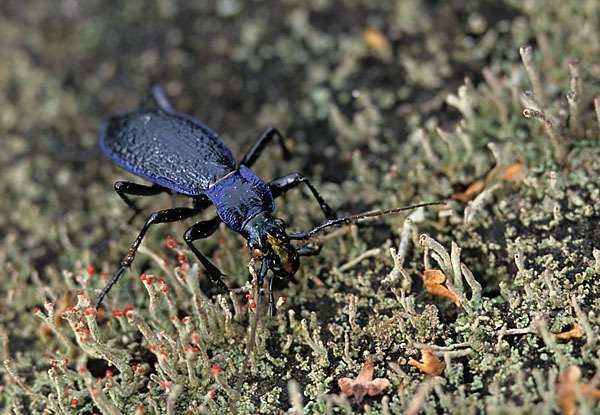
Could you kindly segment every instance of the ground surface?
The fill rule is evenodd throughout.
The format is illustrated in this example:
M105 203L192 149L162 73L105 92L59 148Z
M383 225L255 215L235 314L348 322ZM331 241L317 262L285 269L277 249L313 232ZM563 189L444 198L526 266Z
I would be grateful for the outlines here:
M0 355L0 406L3 414L230 413L234 400L239 413L543 413L594 413L599 375L600 250L599 125L600 101L600 10L595 1L574 2L383 1L196 2L193 7L180 2L29 1L4 0L0 5L0 207ZM254 314L248 302L250 258L242 238L223 227L199 246L223 271L236 294L220 297L188 250L177 244L192 220L150 230L134 263L97 312L89 306L118 265L147 216L155 210L190 204L184 197L164 195L137 201L143 212L136 217L111 189L116 180L140 180L109 162L97 144L102 123L110 114L143 104L153 84L162 84L178 110L192 115L216 130L239 159L268 125L281 129L293 151L293 159L285 161L276 145L268 148L252 170L266 181L293 172L304 172L340 214L448 199L447 206L429 208L383 218L378 226L333 229L320 234L321 255L304 260L294 279L277 287L278 315L261 317L257 346L237 400L234 392ZM325 218L308 193L296 189L277 201L276 212L293 232L307 230ZM390 384L363 398L343 394L338 381L343 378L354 380L370 357L374 363L374 376Z

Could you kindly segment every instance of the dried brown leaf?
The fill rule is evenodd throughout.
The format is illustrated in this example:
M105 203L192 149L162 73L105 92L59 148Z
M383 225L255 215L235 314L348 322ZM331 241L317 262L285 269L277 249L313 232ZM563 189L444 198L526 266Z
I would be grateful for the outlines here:
M354 395L354 400L357 404L362 401L365 395L373 396L378 394L388 387L390 383L387 379L381 378L372 379L374 370L374 365L372 360L370 357L365 363L357 377L355 379L345 378L338 379L338 384L342 392L349 397Z
M408 364L416 367L422 371L433 376L438 376L442 374L446 366L446 363L442 362L435 356L428 351L426 349L422 354L422 363L411 358L408 362Z
M504 180L510 181L511 180L515 178L520 176L523 171L524 165L521 163L516 163L507 167L504 173Z
M588 385L580 383L581 371L577 366L571 366L559 377L559 382L556 386L556 397L557 403L565 415L575 415L577 406L577 395L576 388L580 388L584 398L589 398L590 396L597 400L600 400L600 389L591 389Z
M580 338L585 334L584 330L582 326L576 323L575 323L573 328L567 331L556 334L556 338L562 340L564 340L574 338Z
M485 187L485 182L481 180L476 180L468 186L468 187L464 192L460 193L456 193L452 195L452 199L453 198L460 201L465 203L474 199L477 194L481 192Z
M443 296L452 300L457 306L460 305L459 299L445 287L441 284L446 281L446 276L442 271L438 270L427 270L423 273L422 277L425 289L431 293L437 295Z
M386 49L390 47L389 41L388 40L384 33L379 30L375 29L366 29L363 33L363 40L368 47L372 49L377 50Z

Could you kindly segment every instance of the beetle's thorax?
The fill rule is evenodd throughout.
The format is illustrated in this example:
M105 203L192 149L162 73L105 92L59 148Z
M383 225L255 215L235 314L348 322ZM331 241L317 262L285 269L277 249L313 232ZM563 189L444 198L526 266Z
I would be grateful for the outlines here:
M241 232L246 226L248 221L261 212L272 212L274 207L273 198L268 186L245 166L241 166L238 170L233 171L223 177L208 188L205 193L212 201L220 218L232 229L237 232Z

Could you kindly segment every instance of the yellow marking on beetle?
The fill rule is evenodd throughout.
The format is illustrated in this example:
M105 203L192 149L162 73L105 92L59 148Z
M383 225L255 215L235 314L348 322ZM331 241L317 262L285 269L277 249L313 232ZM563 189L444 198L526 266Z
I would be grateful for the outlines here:
M282 240L278 239L271 235L267 234L267 238L269 242L280 259L283 267L287 272L287 269L285 265L288 263L288 254L286 250L282 248L281 247ZM291 264L287 266L290 267Z

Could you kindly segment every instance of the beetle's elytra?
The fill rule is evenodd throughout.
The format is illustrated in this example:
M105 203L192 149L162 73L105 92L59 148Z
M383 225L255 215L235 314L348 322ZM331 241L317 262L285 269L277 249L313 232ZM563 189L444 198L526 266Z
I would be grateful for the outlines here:
M101 136L100 144L104 152L116 163L130 172L155 183L189 196L200 196L226 174L235 170L235 160L230 151L216 134L201 123L188 116L170 110L160 109L142 109L113 116L105 123Z

